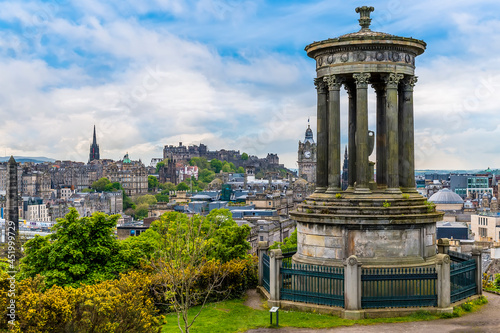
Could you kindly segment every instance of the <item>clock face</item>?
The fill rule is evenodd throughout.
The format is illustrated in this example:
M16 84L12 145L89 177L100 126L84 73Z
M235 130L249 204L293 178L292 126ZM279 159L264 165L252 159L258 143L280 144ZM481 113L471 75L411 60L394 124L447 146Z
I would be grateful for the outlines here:
M310 158L311 156L311 152L309 151L305 151L304 154L305 159L306 158Z

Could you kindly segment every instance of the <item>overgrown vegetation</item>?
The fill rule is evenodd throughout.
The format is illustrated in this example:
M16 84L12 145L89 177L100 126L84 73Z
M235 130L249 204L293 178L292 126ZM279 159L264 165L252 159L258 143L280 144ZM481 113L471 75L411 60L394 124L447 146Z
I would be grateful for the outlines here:
M298 248L297 247L297 230L294 230L290 236L285 238L282 242L275 242L271 247L270 245L270 249L276 249L280 248L284 252Z

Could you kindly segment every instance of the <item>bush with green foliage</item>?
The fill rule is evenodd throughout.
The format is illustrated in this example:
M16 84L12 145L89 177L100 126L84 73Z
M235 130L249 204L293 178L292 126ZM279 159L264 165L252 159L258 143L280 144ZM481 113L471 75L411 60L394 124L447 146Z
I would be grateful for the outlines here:
M148 190L151 191L152 191L158 188L159 186L159 182L157 177L149 175L148 178Z
M297 248L297 230L294 230L290 236L285 238L282 242L275 242L272 246L271 244L270 249L276 249L280 248L283 251L291 250Z

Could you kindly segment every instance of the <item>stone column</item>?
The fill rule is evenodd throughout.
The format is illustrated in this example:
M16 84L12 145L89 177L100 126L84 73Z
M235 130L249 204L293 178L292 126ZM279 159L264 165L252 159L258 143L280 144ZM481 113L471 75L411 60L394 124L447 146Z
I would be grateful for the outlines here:
M269 282L270 290L270 299L268 302L268 306L271 307L276 306L280 307L280 281L281 283L280 274L281 265L283 257L282 254L281 249L275 249L270 251L269 257L270 261L270 278Z
M354 184L356 180L356 145L355 141L356 127L356 90L354 85L350 84L346 84L345 87L349 97L348 102L348 187L346 191L354 191Z
M376 125L377 123L376 134L376 181L379 188L385 188L387 185L387 143L386 120L386 94L385 85L381 83L371 85L375 90L377 96L376 105Z
M356 182L355 193L365 194L371 192L368 185L369 179L369 168L368 133L368 96L367 89L371 73L359 73L353 74L356 84L356 133L355 137L356 151Z
M482 295L482 248L480 247L473 247L472 252L473 259L476 261L476 284L477 288L476 292L478 295Z
M259 241L257 250L258 252L258 285L260 286L264 285L262 284L263 272L263 254L267 251L269 247L267 242L263 241Z
M361 263L359 263L356 256L352 255L345 261L344 266L344 318L349 319L361 319L361 312L359 311L361 308Z
M341 153L340 140L341 136L340 129L340 88L344 80L343 78L336 75L329 75L324 78L324 82L327 83L329 92L328 105L328 188L326 193L333 194L341 192Z
M382 77L386 85L386 115L387 137L387 186L386 193L391 193L396 194L401 193L399 186L399 149L398 138L399 134L398 121L398 87L399 81L403 78L402 74L391 73Z
M327 105L327 99L326 88L327 84L323 80L323 78L316 78L314 82L317 90L317 154L316 177L316 193L324 193L328 186L328 128Z
M450 244L449 239L445 238L441 238L437 240L438 253L441 254L448 254L449 252Z
M398 124L399 122L399 151L400 155L399 166L399 183L403 192L411 192L416 193L414 154L414 121L413 98L413 89L417 80L417 76L406 76L402 81L400 97L400 106Z
M450 274L450 259L449 255L445 254L437 254L436 257L437 287L437 305L441 312L453 313L453 307L451 307L451 297Z

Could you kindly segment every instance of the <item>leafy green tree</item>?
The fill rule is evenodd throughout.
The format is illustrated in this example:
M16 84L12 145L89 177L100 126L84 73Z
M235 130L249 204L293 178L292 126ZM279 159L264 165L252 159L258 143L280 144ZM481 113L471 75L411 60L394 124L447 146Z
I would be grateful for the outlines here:
M160 182L159 187L163 190L169 191L167 193L171 191L175 191L176 189L176 185L170 182L166 182L166 183L161 184Z
M244 174L245 174L245 169L244 168L240 166L237 170L237 173Z
M211 170L207 169L202 169L198 174L198 179L203 182L205 183L209 183L215 179L215 172Z
M106 185L104 189L105 192L114 192L120 190L124 190L119 182L114 182Z
M200 169L208 169L210 166L206 158L200 157L194 157L189 161L189 165L193 166L197 166Z
M147 203L141 203L143 204L138 204L135 210L135 219L140 220L141 220L147 217L148 216L148 212L149 206ZM156 198L155 199L156 201Z
M157 177L149 175L148 178L148 190L151 191L159 187L159 182Z
M144 195L143 195L136 198L136 203L137 205L146 204L148 205L155 204L157 201L154 195L148 194Z
M91 193L95 192L95 190L90 188L85 188L80 191L83 193Z
M223 165L222 161L216 159L212 159L210 162L210 166L213 172L218 173L222 170Z
M181 191L185 191L189 190L189 186L186 183L182 182L180 183L176 186L176 190Z
M222 172L231 172L231 170L230 166L227 162L223 165L222 170Z
M92 188L97 191L100 192L105 191L106 187L106 185L111 184L111 183L108 178L104 177L103 177L98 180L94 182L93 183L91 187Z
M156 166L156 172L157 174L161 171L159 170L162 169L166 164L163 160L162 162L158 162Z
M297 247L297 230L294 230L290 236L285 238L282 242L276 242L269 248L274 249L280 248L283 250L288 250L293 249Z
M163 194L163 190L162 193L159 193L155 195L155 197L158 203L159 202L167 202L168 204L169 200L169 195L167 194Z
M133 263L127 260L121 255L119 242L115 237L114 232L119 215L109 216L103 213L95 213L90 217L79 217L78 213L75 208L70 208L70 212L63 218L59 219L52 229L53 233L43 237L37 235L25 244L25 257L22 261L21 274L22 278L34 277L38 274L45 276L48 287L55 285L64 286L77 286L81 284L87 284L115 278L118 274L130 268Z
M243 154L242 152L241 159L244 160L248 160L249 158L248 154L244 152Z

